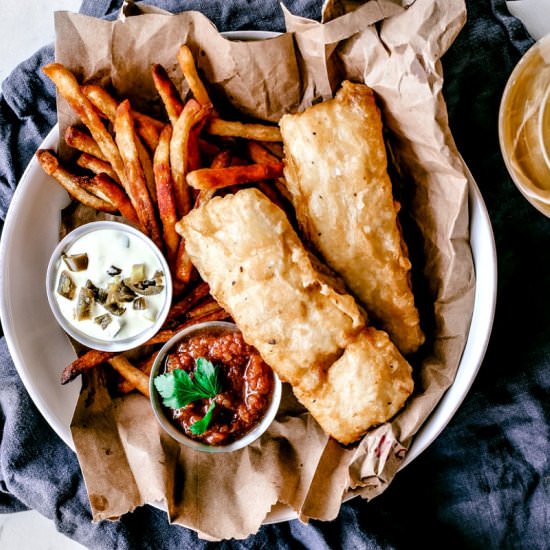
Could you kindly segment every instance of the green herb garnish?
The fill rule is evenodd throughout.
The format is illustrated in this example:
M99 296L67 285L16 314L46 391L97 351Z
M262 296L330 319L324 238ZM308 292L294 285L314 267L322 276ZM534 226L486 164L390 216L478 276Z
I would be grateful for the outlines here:
M212 416L213 411L215 407L216 401L212 400L208 409L205 415L202 419L197 421L190 426L190 431L195 435L202 435L207 429L210 423Z
M182 369L176 369L171 372L157 376L154 380L154 385L163 399L163 405L169 408L178 409L200 399L215 398L221 391L221 382L218 368L205 358L201 357L196 360L196 368L194 372L194 378L190 377L188 373ZM191 432L195 435L200 435L206 431L211 420L216 401L212 401L206 414L201 420L194 423L191 427Z

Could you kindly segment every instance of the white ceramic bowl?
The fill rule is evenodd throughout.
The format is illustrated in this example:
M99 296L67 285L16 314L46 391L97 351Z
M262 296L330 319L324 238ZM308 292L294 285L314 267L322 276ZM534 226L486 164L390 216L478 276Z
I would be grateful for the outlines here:
M187 328L179 332L162 347L157 356L150 373L150 398L153 411L162 428L174 439L192 449L203 452L214 453L231 452L242 448L252 443L264 433L273 421L277 413L280 404L282 392L282 384L277 375L273 372L273 390L271 399L268 409L262 419L253 429L231 443L226 445L212 446L186 436L183 432L175 427L167 416L166 411L162 404L162 400L154 384L154 378L163 372L166 356L175 350L176 346L191 337L208 334L218 335L233 332L240 332L234 323L219 321L201 323Z
M59 211L71 202L66 192L42 171L34 157L20 180L7 216L0 245L0 315L9 349L19 374L35 404L58 435L74 450L70 424L79 393L79 385L75 383L63 387L59 382L59 376L65 366L76 358L73 348L51 313L43 287L43 282L49 258L58 241ZM496 300L497 268L495 243L487 210L478 187L472 182L469 192L470 220L470 241L476 275L475 302L468 336L454 382L416 435L402 465L410 464L431 443L450 421L472 385L484 357L491 331ZM296 519L296 514L286 507L276 506L267 518L266 523ZM228 38L239 40L273 38L275 33L229 33ZM59 138L56 125L39 148L56 148Z
M58 323L69 335L82 344L87 347L104 351L120 352L129 350L139 346L156 334L164 322L170 309L172 298L172 285L170 269L162 253L151 239L138 230L128 225L113 221L97 221L80 226L69 233L61 240L52 253L46 274L46 292L50 307ZM92 233L99 233L103 231L115 231L126 234L139 241L141 247L149 250L155 258L164 276L164 301L155 321L146 328L135 334L122 338L100 338L91 336L66 318L56 296L56 289L58 269L62 261L62 255L81 238ZM116 264L116 257L111 260Z

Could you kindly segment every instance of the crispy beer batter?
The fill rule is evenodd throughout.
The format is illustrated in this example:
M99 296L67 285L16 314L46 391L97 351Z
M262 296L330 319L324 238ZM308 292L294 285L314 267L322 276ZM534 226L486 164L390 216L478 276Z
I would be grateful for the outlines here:
M256 347L264 360L278 373L282 380L290 382L296 395L309 410L326 432L345 444L355 441L371 427L389 419L402 407L413 388L411 368L385 333L365 326L365 319L353 298L342 290L338 281L319 269L300 241L283 211L256 189L247 189L222 198L218 197L192 211L177 224L177 230L184 237L188 254L217 301L232 316L242 332L246 342Z
M391 182L387 173L387 162L380 113L376 105L372 90L363 84L356 84L346 81L333 99L308 108L303 113L283 116L280 122L286 157L285 176L300 225L308 238L331 268L341 275L353 293L387 332L403 354L415 352L424 340L410 284L410 263L397 221L398 204L393 199Z

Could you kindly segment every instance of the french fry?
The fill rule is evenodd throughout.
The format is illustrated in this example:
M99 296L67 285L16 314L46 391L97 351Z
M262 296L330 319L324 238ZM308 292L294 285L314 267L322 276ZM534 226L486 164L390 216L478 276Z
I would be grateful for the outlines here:
M182 45L178 51L177 58L184 76L195 99L202 105L211 105L212 103L204 85L198 74L193 56L190 50L186 45Z
M81 167L89 170L95 174L99 174L103 173L119 184L118 178L116 174L109 163L94 156L87 153L82 153L77 160L77 164Z
M283 172L283 163L276 165L271 165L255 164L243 166L233 166L226 168L210 168L200 169L187 174L187 183L192 187L199 190L220 189L226 187L276 178L282 176Z
M267 149L275 156L279 159L282 159L284 156L284 151L282 143L278 142L262 142L261 145L265 147Z
M187 318L190 319L203 316L222 309L213 298L211 298L191 309L186 315Z
M113 123L114 123L119 102L108 93L103 87L96 85L86 85L81 87L83 92L103 116ZM136 112L132 112L136 123L136 131L141 136L153 152L158 142L159 133L163 126L163 123L149 116Z
M98 85L85 85L81 87L82 91L90 101L97 109L101 115L108 119L110 122L114 122L116 114L116 110L119 102L113 97L102 87Z
M114 352L108 352L96 350L90 350L76 359L76 360L69 364L63 371L61 377L61 384L65 384L75 379L78 375L82 374L108 360L117 354Z
M145 143L149 148L151 152L155 152L159 139L160 131L156 125L150 121L148 117L139 113L134 112L135 129Z
M140 138L136 134L135 141L139 158L144 174L147 188L152 199L155 203L157 199L156 190L152 159L147 149L143 144Z
M145 176L140 162L129 101L125 100L118 107L114 125L116 140L122 156L127 174L128 187L127 192L140 221L146 232L162 250L162 242L154 208L147 187Z
M202 164L201 159L201 154L199 144L199 136L202 129L203 124L206 119L204 119L197 126L190 131L188 142L188 149L187 170L192 171L200 168Z
M274 155L259 143L254 141L247 141L246 145L248 154L253 162L259 164L271 165L278 166L281 162L279 158Z
M82 91L75 76L61 64L57 63L53 63L43 67L43 71L55 84L59 93L65 98L89 130L92 136L97 143L105 159L110 163L122 184L127 189L128 185L122 159L115 143L112 137L106 129L96 109L87 97Z
M226 149L219 152L213 159L210 168L223 168L227 167L231 165L232 158L232 154L230 150ZM209 189L207 190L202 190L198 193L195 204L195 208L209 201L215 194L215 190Z
M152 369L153 364L160 350L156 350L158 351L153 352L149 357L139 363L136 367L145 374L149 376ZM135 385L131 381L127 379L123 378L117 386L117 393L121 395L127 394L136 389Z
M169 262L175 268L175 262L180 238L175 229L175 224L178 219L174 194L172 176L170 166L170 143L172 132L171 126L167 124L160 135L159 143L155 152L153 164L157 195L158 210L163 228L163 236L166 246L166 250Z
M116 352L107 352L95 350L90 350L78 358L66 367L61 376L61 383L65 384L71 381L79 375L84 373L116 356ZM163 329L147 341L144 345L164 344L169 340L178 332L183 329L196 324L209 321L228 319L230 317L225 310L219 310L196 317L187 320L173 329Z
M230 318L230 315L224 310L220 306L220 308L214 311L198 316L192 318L187 320L183 323L179 325L174 329L173 333L176 334L180 331L191 326L205 322L225 320Z
M186 181L185 176L187 171L188 157L188 142L191 129L210 113L211 105L201 106L194 100L189 100L182 111L178 120L174 126L170 143L170 160L176 203L177 214L180 218L189 212L191 206L189 190Z
M208 122L205 127L206 132L215 135L229 137L236 137L258 141L275 142L281 142L282 138L278 127L252 123L243 123L235 121L228 121L217 118L211 118Z
M149 390L149 377L143 372L130 363L130 362L124 355L118 355L108 360L109 364L120 374L127 380L134 385L137 390L145 396L149 398L150 395Z
M71 147L102 160L103 162L107 162L105 155L102 152L95 140L85 132L73 126L70 126L66 129L64 137L67 144Z
M182 282L186 284L190 282L193 272L193 265L185 249L185 242L183 238L181 238L179 244L176 257L175 266L175 274L178 279Z
M36 154L38 161L46 173L54 178L64 187L71 197L85 205L100 211L110 213L117 213L117 208L110 203L90 193L81 186L86 182L88 178L75 175L62 167L54 153L48 150L38 150Z
M111 203L120 213L122 216L142 229L142 227L136 212L130 200L123 190L111 179L105 173L100 173L91 180L82 185L85 189L106 201Z
M195 305L209 294L209 285L203 281L194 288L184 297L179 300L176 304L172 305L165 322L165 325L184 315Z
M215 157L220 151L220 148L216 145L204 139L200 138L199 137L198 142L199 150L205 155L211 158Z
M152 68L153 82L165 107L169 119L172 125L175 125L183 109L183 104L180 95L175 86L169 77L165 69L160 64L154 64Z

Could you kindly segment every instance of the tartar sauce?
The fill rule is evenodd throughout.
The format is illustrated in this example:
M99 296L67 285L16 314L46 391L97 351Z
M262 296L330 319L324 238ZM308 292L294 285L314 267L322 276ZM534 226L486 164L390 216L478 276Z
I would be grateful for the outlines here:
M129 233L111 229L99 229L83 235L64 250L56 265L55 296L60 312L73 327L95 339L110 341L134 337L153 325L162 310L167 298L166 279L162 266L152 250L139 238Z

